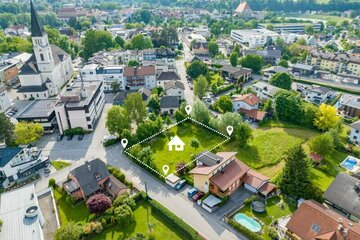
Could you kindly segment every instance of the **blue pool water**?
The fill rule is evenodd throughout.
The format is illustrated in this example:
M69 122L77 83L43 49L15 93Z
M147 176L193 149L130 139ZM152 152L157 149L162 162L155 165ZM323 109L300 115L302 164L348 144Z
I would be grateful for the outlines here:
M341 164L342 167L347 169L348 170L352 171L351 170L359 163L354 159L348 158L344 160Z
M261 229L261 225L254 219L242 213L239 213L234 216L234 220L251 231L254 232L259 232Z

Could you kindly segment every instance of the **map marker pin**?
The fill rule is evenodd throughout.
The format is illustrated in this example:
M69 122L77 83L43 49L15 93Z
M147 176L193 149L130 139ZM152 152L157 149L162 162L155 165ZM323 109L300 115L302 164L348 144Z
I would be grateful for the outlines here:
M168 171L169 171L169 166L167 165L163 165L162 169L165 175L167 175Z
M121 143L124 149L125 149L128 143L128 140L126 138L122 138L124 139L121 139Z
M230 137L233 132L233 127L231 126L227 126L227 129L226 127L227 132L229 135Z
M192 110L192 107L189 105L188 104L185 108L186 113L187 113L189 116Z

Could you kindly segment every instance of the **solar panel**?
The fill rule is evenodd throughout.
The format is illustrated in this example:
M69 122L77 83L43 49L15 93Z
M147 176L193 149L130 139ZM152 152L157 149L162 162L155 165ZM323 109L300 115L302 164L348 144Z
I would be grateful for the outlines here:
M321 229L321 227L320 226L316 224L312 224L311 228L314 232L319 233Z

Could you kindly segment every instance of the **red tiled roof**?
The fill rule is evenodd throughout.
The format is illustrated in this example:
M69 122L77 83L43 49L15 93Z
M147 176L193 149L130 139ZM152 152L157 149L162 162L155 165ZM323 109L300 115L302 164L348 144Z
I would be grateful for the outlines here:
M250 168L245 164L239 160L235 159L229 164L225 167L223 173L222 172L218 172L217 174L210 178L210 181L221 189L223 190L227 190L231 185L237 181L237 180L242 178Z
M277 188L276 187L274 184L268 182L266 183L262 186L261 187L259 190L260 194L261 193L265 196L266 196Z
M264 182L269 180L269 178L251 169L247 172L247 173L243 179L243 183L244 182L249 185L257 189L259 189L263 183Z
M260 98L255 95L251 93L249 94L240 95L236 96L233 96L232 100L235 101L243 101L248 104L248 105L253 106L259 103L260 103Z
M351 221L345 217L328 208L323 205L312 200L308 200L303 202L300 206L295 212L290 220L286 226L288 232L304 240L318 240L322 239L337 240L351 240L360 239L360 224ZM318 231L317 233L314 229L315 224L317 229L317 227ZM347 233L343 231L346 229Z
M268 112L263 111L255 110L257 109L250 110L242 108L240 108L239 111L245 114L246 117L254 119L260 121L262 121L265 117L267 113Z
M130 67L125 67L124 72L124 76L127 77L142 76L151 75L155 75L155 66L151 65L153 66L148 66Z
M245 1L246 2L242 2L240 3L235 11L235 12L240 13L244 12L244 10L250 10L251 12L251 8L249 4Z

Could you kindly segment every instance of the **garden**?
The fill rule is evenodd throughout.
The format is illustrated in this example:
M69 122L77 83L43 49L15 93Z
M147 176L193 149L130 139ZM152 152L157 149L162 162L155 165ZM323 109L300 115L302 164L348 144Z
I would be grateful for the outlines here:
M56 161L51 161L51 165L57 170L60 170L67 167L71 165L71 163L63 161L59 161L60 160Z

